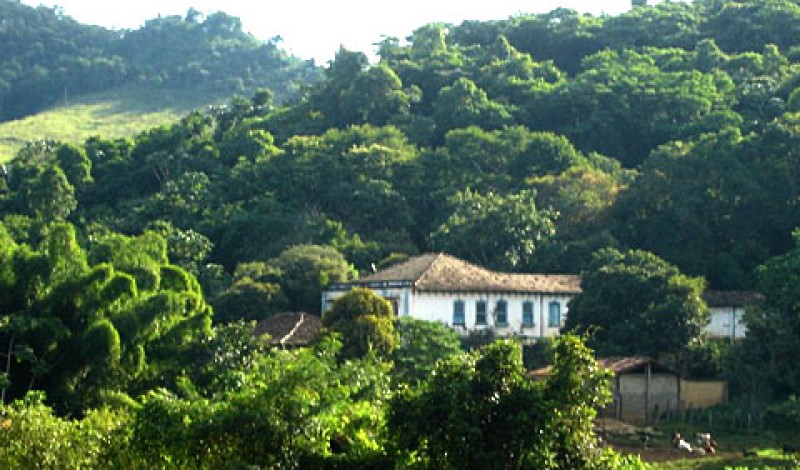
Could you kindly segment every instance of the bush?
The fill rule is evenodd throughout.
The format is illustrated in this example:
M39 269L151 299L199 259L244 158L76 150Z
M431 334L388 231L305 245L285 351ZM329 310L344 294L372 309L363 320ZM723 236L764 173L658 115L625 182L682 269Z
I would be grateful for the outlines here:
M764 416L764 421L765 427L781 435L792 436L797 440L800 435L800 399L793 395L787 400L767 407Z
M41 392L30 392L25 398L3 407L0 419L0 468L42 468L46 469L69 468L100 468L105 460L104 456L111 450L113 433L121 427L125 420L116 412L105 410L88 412L82 420L73 420L61 418L54 415L51 408L44 404L45 395Z

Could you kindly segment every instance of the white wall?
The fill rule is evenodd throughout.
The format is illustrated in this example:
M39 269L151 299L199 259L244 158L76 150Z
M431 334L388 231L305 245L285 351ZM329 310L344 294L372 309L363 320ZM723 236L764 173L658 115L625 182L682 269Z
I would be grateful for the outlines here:
M706 328L710 336L718 338L731 338L740 339L745 337L746 333L746 326L742 321L744 312L744 308L740 307L709 307L710 315L710 322Z
M569 295L543 294L498 294L413 292L410 287L372 289L382 297L392 300L397 308L397 316L412 316L419 319L440 322L453 327L454 302L458 300L464 301L465 313L465 327L454 327L460 333L465 334L472 330L492 328L498 336L552 337L557 335L566 318L568 301L573 297ZM746 333L746 327L742 320L744 309L740 307L714 307L709 309L711 321L705 330L713 337L742 339ZM508 326L496 325L492 314L499 299L506 300L508 307ZM522 326L522 304L526 301L533 301L534 313L534 326ZM558 302L561 307L561 325L554 327L549 326L549 306L551 302ZM487 302L487 324L483 326L475 324L476 314L476 304L479 299ZM322 296L322 312L326 311L334 299L343 295L348 291L325 291Z
M412 316L419 319L439 322L451 327L460 333L465 334L472 330L493 329L496 335L502 336L550 337L557 336L566 319L567 303L571 297L567 295L533 294L496 294L412 292L411 288L386 288L384 289L373 289L377 294L396 303L398 316ZM498 300L505 300L507 304L507 325L497 325L494 314ZM464 301L465 323L463 327L453 325L454 305L457 300ZM487 325L476 325L476 305L479 300L487 301ZM559 326L549 326L549 309L552 302L560 304L561 316ZM322 297L322 311L329 309L332 301L348 291L324 291ZM532 326L523 326L523 304L526 300L532 302L534 323Z
M530 337L557 336L567 314L567 303L571 297L563 295L535 294L511 294L441 293L421 292L413 296L412 305L413 316L421 319L440 322L452 327L464 334L470 331L491 328L499 336L511 336L520 335ZM498 300L505 300L507 304L507 325L497 325L494 314ZM548 320L550 302L559 302L561 311L560 325L550 327ZM453 325L455 301L464 301L465 313L465 323L463 327ZM476 325L476 306L479 299L487 302L487 325ZM526 300L533 303L534 322L533 326L523 326L523 304Z

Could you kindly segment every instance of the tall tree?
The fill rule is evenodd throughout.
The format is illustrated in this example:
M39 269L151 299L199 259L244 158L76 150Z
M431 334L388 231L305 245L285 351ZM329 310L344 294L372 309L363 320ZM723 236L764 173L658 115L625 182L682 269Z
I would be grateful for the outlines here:
M341 335L343 343L342 354L346 357L361 357L372 350L381 357L389 356L398 344L394 326L394 313L390 303L368 288L355 288L334 301L330 309L323 314L322 321L323 326Z
M268 261L268 264L278 269L282 273L280 284L289 301L289 308L296 312L320 313L322 289L331 283L344 282L353 279L355 275L354 269L337 250L329 246L311 245L296 245L286 249L278 256Z
M795 248L784 254L771 258L758 268L759 290L765 294L764 304L746 310L744 320L747 327L747 334L737 355L738 361L730 369L730 377L742 391L763 399L785 399L800 392L800 376L794 360L800 353L800 298L796 287L800 281L800 229L794 230Z
M412 383L427 379L435 368L436 363L440 360L461 352L461 342L457 332L441 323L417 319L409 316L404 316L396 320L395 326L399 339L399 343L392 356L395 367L394 375L398 377L401 382Z
M16 355L14 366L8 369L12 396L20 396L33 386L45 390L62 411L78 412L88 405L99 405L109 390L134 393L137 387L157 384L168 385L179 374L181 357L190 345L208 331L210 324L210 310L202 299L198 282L183 270L166 262L163 240L154 235L133 239L119 235L113 237L115 250L98 249L90 257L78 243L75 228L62 222L47 227L43 241L36 250L20 244L12 254L13 278L1 283L0 339L3 349Z
M594 358L580 340L573 337L560 338L552 374L545 382L534 382L525 376L519 345L509 342L495 342L473 353L452 356L437 363L433 374L416 389L406 388L394 396L389 405L388 428L400 454L400 465L442 469L475 468L497 469L508 468L590 468L601 463L602 456L595 451L596 439L592 430L595 406L602 406L610 398L605 373L597 370Z
M469 260L492 269L517 271L529 269L534 265L535 257L541 245L552 237L555 231L555 214L548 210L537 209L535 201L535 191L525 190L505 197L491 193L483 195L468 190L454 197L455 211L432 235L432 243L435 248Z
M182 397L164 390L150 393L135 413L130 446L135 460L126 462L124 454L117 464L122 467L159 466L210 469L231 466L256 466L270 468L353 468L390 465L383 456L382 428L384 424L382 405L388 399L389 391L385 365L371 358L337 362L337 344L328 340L315 348L292 350L273 349L257 357L247 370L229 370L231 387L220 390L210 399L191 394Z
M615 249L609 248L597 252L582 277L582 292L569 302L569 311L564 330L590 335L588 342L601 355L646 355L657 358L662 357L680 362L682 354L691 343L699 337L708 321L708 308L700 297L704 287L703 279L685 276L675 267L654 255L643 251L620 252Z

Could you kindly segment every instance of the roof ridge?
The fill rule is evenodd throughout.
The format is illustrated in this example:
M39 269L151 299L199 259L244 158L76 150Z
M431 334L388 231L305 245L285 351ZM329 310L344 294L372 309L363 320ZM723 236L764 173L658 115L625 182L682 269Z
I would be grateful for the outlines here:
M283 346L285 342L292 338L297 331L304 322L305 320L305 314L301 312L299 321L293 327L285 336L278 341Z
M421 275L414 281L414 287L417 287L420 282L429 274L434 264L444 256L444 252L439 252L434 256L428 266L423 270Z

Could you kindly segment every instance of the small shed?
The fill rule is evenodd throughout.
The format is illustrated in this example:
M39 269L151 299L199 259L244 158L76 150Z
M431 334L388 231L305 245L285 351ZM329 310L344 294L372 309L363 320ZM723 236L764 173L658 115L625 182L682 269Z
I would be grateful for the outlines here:
M272 345L290 348L307 346L313 343L317 338L322 327L321 320L319 316L306 313L280 313L271 316L259 322L255 327L254 334L257 336L269 335L268 343Z
M678 410L681 405L681 377L678 372L650 358L641 356L597 358L598 365L613 372L611 384L613 401L598 413L600 417L610 417L631 422L652 422L664 412ZM528 375L535 380L546 377L550 374L551 366L532 371Z
M613 398L612 403L599 413L604 416L613 417L631 422L653 422L664 412L679 410L681 403L681 377L678 372L648 357L635 356L631 357L623 357L601 358L597 360L599 365L613 371L612 388Z

